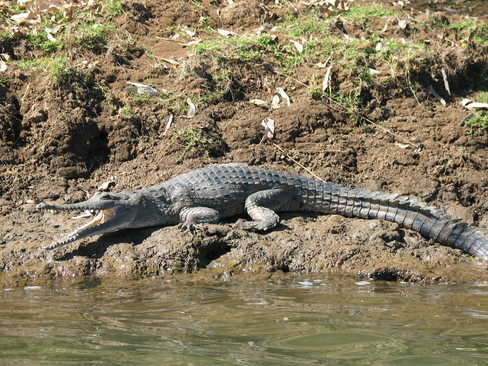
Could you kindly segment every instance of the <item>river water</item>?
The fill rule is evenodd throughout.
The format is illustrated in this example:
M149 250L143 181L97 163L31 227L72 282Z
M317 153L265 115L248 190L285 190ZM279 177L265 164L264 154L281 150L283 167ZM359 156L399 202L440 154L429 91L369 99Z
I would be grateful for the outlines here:
M209 283L192 281L155 279L129 282L105 283L94 280L83 283L56 284L48 287L33 286L0 289L0 365L278 365L488 365L488 282L453 285L426 285L364 280L340 276L320 276L310 277L289 274L265 281L221 280ZM429 1L412 0L409 6L458 13L467 13L486 21L488 2L484 0L464 1Z
M36 286L0 289L0 365L319 365L488 365L488 283L475 283L460 285L423 285L361 280L357 278L328 276L310 277L289 274L267 280L253 281L220 280L212 283L176 281L157 279L112 284L95 282L45 288Z

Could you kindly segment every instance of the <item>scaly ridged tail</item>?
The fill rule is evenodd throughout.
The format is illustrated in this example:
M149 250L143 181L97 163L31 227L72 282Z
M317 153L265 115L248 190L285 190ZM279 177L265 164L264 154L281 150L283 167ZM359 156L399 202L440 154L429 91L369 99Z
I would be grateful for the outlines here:
M453 219L442 210L432 207L427 207L425 203L405 197L399 197L395 194L386 194L381 192L356 189L325 183L323 187L324 196L321 202L315 201L311 210L338 214L349 217L357 217L367 219L379 219L397 223L402 227L416 231L425 237L446 245L459 248L481 259L488 261L488 242L485 238L483 233L459 220Z

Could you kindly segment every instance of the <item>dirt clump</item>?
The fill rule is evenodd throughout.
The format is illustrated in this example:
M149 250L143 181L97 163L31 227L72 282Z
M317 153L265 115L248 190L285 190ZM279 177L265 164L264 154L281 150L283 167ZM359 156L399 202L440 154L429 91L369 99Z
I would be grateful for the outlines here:
M77 202L88 198L111 176L116 181L115 191L130 190L157 184L171 177L209 164L238 162L308 175L294 160L323 178L344 185L417 197L488 233L487 126L462 122L473 113L458 104L464 98L483 98L487 85L488 47L486 31L458 14L414 11L379 4L360 14L361 5L346 11L323 11L316 7L271 2L237 1L231 6L219 1L183 2L128 1L118 2L101 1L99 8L74 9L69 32L49 33L59 41L55 45L36 37L25 23L13 36L1 37L0 48L8 68L0 74L0 267L4 283L28 283L66 276L131 277L161 277L205 269L210 277L243 272L284 271L351 273L383 280L408 281L486 281L486 265L457 249L442 246L391 223L303 213L282 215L280 227L263 234L231 229L233 220L205 227L193 237L175 227L129 230L93 237L48 251L41 247L82 225L68 213L37 212L34 205L42 201L62 203ZM280 86L292 98L289 107L282 99L278 109L249 102L260 98L269 104ZM264 131L260 121L271 116L277 125L274 143L260 143ZM127 91L128 82L145 84L158 91L158 96ZM83 29L80 11L88 11L96 19ZM186 119L190 101L196 105L196 116ZM4 29L10 24L11 10L3 12ZM323 81L329 69L330 86L323 92ZM432 89L441 94L444 104L432 95ZM449 92L446 88L443 72L448 75Z

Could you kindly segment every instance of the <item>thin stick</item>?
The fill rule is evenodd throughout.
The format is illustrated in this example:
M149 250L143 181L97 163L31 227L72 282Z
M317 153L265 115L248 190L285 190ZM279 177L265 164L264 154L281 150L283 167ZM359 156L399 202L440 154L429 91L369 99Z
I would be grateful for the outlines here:
M417 148L418 150L420 147L420 145L415 144L399 135L376 123L365 117L361 115L360 116L360 117L369 123L380 129L384 132L391 135L400 140ZM342 107L342 108L346 108L345 107L331 98L327 96L325 96L328 100Z
M421 104L414 90L413 89L410 79L409 73L407 73L407 82L412 93L415 99L420 106Z
M361 115L359 116L367 122L381 129L384 133L389 134L402 141L406 143L415 147L415 148L419 149L422 147L419 145L415 144L409 140L400 136L396 134L390 130L380 125ZM287 77L304 86L309 89L310 89L310 87L302 82L291 76L275 71L274 71L276 74L281 75ZM330 96L325 95L325 96L328 100L341 107L344 110L348 110L345 106L329 97Z
M319 180L326 182L326 181L314 173L309 169L304 166L296 160L289 155L287 154L285 150L275 143L271 141L274 146L284 154L285 154L285 156L293 162L306 171L314 177Z

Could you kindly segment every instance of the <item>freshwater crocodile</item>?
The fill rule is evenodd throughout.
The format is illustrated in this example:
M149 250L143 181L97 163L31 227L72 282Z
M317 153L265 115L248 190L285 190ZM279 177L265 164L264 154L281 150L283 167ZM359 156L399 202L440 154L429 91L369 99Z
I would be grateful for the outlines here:
M98 215L90 222L63 238L44 247L50 249L87 237L123 229L173 225L179 224L181 228L192 230L198 224L217 223L219 219L247 213L253 221L237 221L233 227L266 231L276 226L280 220L276 212L293 211L307 211L370 219L380 219L394 222L402 227L413 230L442 244L459 248L488 262L488 243L482 233L462 222L452 219L442 211L417 200L379 192L347 187L306 177L269 169L253 167L243 164L231 163L205 167L178 176L159 185L136 190L117 193L97 192L88 201L60 205L40 203L35 208L45 210L99 210Z

